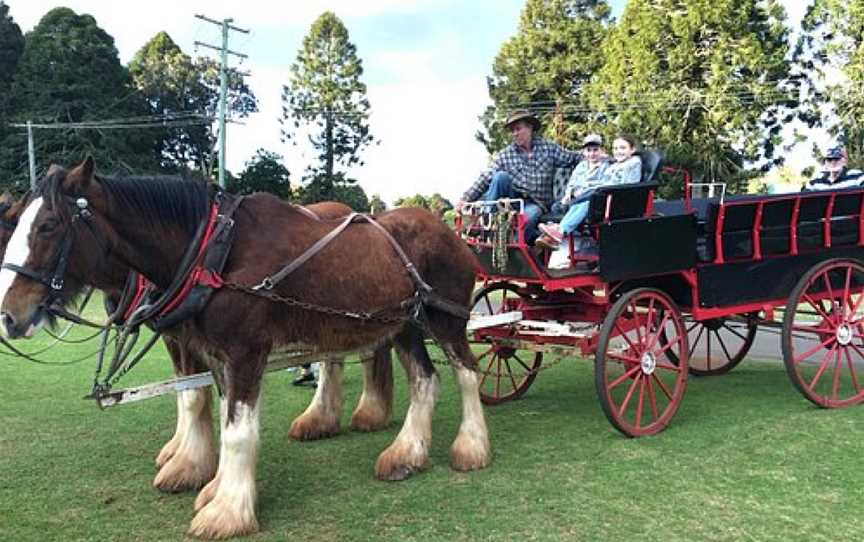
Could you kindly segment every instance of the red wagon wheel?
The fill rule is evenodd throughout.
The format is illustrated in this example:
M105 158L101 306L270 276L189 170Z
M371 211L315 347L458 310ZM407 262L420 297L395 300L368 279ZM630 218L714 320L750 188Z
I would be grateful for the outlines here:
M754 342L758 329L758 323L754 317L742 322L720 317L702 321L689 321L685 323L688 335L689 348L689 373L696 376L713 376L728 373L743 360ZM665 356L674 364L678 364L678 355L670 349ZM668 342L665 330L661 330L661 340L664 347Z
M604 320L595 357L595 382L602 409L613 426L627 436L634 437L656 434L668 425L678 408L685 390L688 368L688 339L679 310L671 299L661 291L646 288L634 290L623 295L612 307ZM675 365L667 360L665 354L671 350L679 361ZM667 340L662 344L660 338L664 331Z
M794 386L809 400L820 407L837 408L860 404L864 398L864 393L858 376L864 369L864 268L861 262L847 260L829 260L813 267L800 280L790 295L785 310L782 334L782 348L786 371Z
M479 338L480 334L474 332L469 338L481 372L480 391L481 402L488 405L500 404L521 397L532 384L542 363L543 353L517 349L491 337ZM518 310L527 296L520 294L516 286L508 283L496 283L477 292L474 296L472 315L492 315ZM510 325L506 335L514 336L516 332L515 325Z

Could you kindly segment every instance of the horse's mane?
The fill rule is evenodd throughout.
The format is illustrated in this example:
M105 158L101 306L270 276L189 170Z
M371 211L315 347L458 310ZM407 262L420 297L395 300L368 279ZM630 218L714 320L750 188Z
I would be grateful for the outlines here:
M108 176L96 175L96 180L104 192L110 212L120 217L141 217L155 227L164 226L179 226L189 234L193 234L202 220L208 215L210 197L209 186L205 183L176 176ZM68 197L62 190L62 182L65 177L65 172L55 172L46 177L43 193L53 205L61 198Z

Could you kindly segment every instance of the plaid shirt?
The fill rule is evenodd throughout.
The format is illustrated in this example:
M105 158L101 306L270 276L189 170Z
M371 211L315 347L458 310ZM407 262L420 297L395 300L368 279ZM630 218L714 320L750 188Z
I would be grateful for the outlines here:
M532 142L532 151L530 155L514 143L505 148L496 155L489 169L483 173L465 193L462 198L465 201L475 201L485 193L495 172L500 171L509 173L513 178L512 189L548 209L554 199L553 190L553 181L556 168L566 168L575 166L581 159L581 153L568 151L553 142L535 137Z

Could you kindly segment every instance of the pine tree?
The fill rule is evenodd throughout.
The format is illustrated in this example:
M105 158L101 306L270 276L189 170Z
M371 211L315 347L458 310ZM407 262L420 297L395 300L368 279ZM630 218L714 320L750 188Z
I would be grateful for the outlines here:
M276 153L262 149L258 149L253 157L245 163L245 168L238 179L227 186L229 191L239 194L250 194L254 192L269 192L283 199L289 199L292 195L289 182L290 174L287 168L282 163L284 158Z
M583 101L584 86L604 63L599 45L605 37L609 23L610 8L605 0L528 0L522 12L517 34L502 46L493 64L492 76L487 79L489 93L494 105L488 108L480 119L485 128L477 133L477 139L483 143L491 153L509 143L509 138L502 130L502 121L512 109L526 107L538 113L546 129L546 134L565 146L574 146L584 135L591 118L572 104Z
M766 167L778 162L775 152L783 122L791 120L790 110L796 108L794 85L786 58L789 48L784 9L774 0L631 0L602 49L606 62L588 89L590 107L603 114L609 137L618 131L630 132L641 140L666 151L672 162L685 166L702 179L728 182L731 190L741 190L750 174L744 170L748 164L756 162Z
M14 75L24 48L24 38L20 29L9 14L9 6L4 2L0 1L0 143L9 138L10 143L14 141L17 145L8 146L4 144L0 150L0 164L10 164L10 169L22 169L16 167L15 162L22 164L21 157L27 155L17 154L13 149L19 149L23 140L23 133L8 126L12 105L10 98L10 92ZM14 183L9 183L11 171L4 171L0 180L0 188L13 190L17 188Z
M141 93L147 102L150 113L155 116L164 116L167 122L173 119L191 119L190 114L205 116L215 116L218 100L218 67L213 61L206 59L193 60L180 49L167 33L159 32L135 54L129 65L129 69L134 85ZM196 124L194 119L187 123L157 131L156 152L160 158L162 169L181 171L195 166L205 171L213 161L216 134L212 133L210 124ZM257 100L245 83L243 76L232 69L229 73L229 90L228 111L242 118L257 110Z
M26 35L24 49L13 82L11 94L13 118L19 121L30 120L47 123L73 123L140 116L146 112L143 102L131 87L128 72L120 63L113 38L100 28L91 15L79 15L67 8L55 8L46 14L35 28ZM89 154L94 156L102 171L111 172L152 170L156 162L151 137L143 130L105 130L90 128L69 127L62 129L43 129L36 132L37 161L43 170L51 162L66 164L76 163ZM15 145L12 153L26 157L26 143L7 138L7 143ZM3 173L21 177L23 172L7 169Z
M802 24L802 35L795 54L796 63L801 71L808 73L808 100L801 117L808 125L825 127L832 135L845 144L850 155L850 165L864 168L864 94L861 90L864 86L864 0L815 0L809 7ZM818 157L823 149L814 149L814 154Z
M363 73L362 63L343 23L332 12L324 12L313 24L292 67L289 85L283 86L283 139L297 141L301 126L311 131L309 139L318 153L318 162L308 166L303 179L309 183L304 191L303 203L335 199L334 186L355 181L347 177L346 170L338 171L337 166L347 169L356 164L361 164L360 151L373 142L368 123L370 105L366 95L366 85L360 80Z

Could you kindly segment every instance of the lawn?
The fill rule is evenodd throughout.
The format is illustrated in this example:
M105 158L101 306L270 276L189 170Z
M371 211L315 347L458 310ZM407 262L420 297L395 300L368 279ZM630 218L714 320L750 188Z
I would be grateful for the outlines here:
M864 409L818 410L791 388L781 364L747 360L725 377L690 379L684 402L669 428L657 436L635 440L622 437L608 424L596 401L591 362L570 358L540 375L523 399L486 410L495 457L484 471L457 474L448 467L447 450L461 420L458 396L449 370L442 370L442 394L436 411L430 470L404 482L384 483L373 478L375 456L395 437L406 408L407 394L400 368L397 372L395 422L383 432L372 434L346 432L328 441L294 443L286 437L291 420L304 409L313 392L292 387L289 372L266 376L258 473L260 533L250 540L673 540L854 540L864 529L861 456ZM173 433L175 414L173 395L101 411L81 397L90 390L93 363L49 368L2 356L3 399L0 410L0 541L40 540L182 540L192 514L193 493L163 494L151 489L155 454ZM169 361L161 346L122 382L123 386L170 377ZM357 364L346 367L346 425L361 388L361 372ZM68 345L50 350L55 360L71 359L93 347Z

